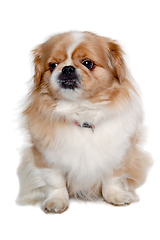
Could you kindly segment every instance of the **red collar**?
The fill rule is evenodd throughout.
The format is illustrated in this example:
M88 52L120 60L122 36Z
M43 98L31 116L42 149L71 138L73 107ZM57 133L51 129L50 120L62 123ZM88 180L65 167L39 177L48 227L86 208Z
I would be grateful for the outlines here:
M91 128L91 129L94 133L95 126L92 124L90 124L86 122L85 121L82 125L76 121L74 121L74 124L77 126L85 128Z

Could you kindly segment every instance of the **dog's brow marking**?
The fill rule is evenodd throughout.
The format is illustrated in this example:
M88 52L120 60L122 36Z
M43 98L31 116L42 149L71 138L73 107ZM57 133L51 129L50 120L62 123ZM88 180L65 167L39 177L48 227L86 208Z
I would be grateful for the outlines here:
M69 59L71 59L72 54L73 52L80 43L83 42L84 38L84 33L82 32L73 32L72 35L72 43L70 47L68 49L67 54Z

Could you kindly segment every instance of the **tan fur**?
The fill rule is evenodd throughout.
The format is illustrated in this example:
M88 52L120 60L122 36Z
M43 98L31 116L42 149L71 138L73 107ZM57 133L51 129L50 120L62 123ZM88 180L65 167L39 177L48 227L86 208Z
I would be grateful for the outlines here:
M115 177L119 177L125 174L129 184L131 188L136 188L143 184L145 182L147 175L147 171L151 166L152 165L150 153L143 151L142 152L139 146L143 138L143 133L142 131L138 131L131 139L131 146L124 157L122 164L120 168L114 171L114 175Z
M32 147L28 158L23 161L32 174L31 166L28 161L32 161L39 172L44 169L51 170L50 178L52 179L52 166L48 164L43 154L46 150L52 150L53 144L57 136L57 132L63 133L73 122L63 117L54 114L60 101L65 98L58 87L53 87L51 79L52 70L50 68L50 63L57 63L56 69L59 74L65 65L68 57L67 53L69 46L73 44L73 37L71 33L64 33L53 37L33 50L33 59L35 67L34 84L33 88L28 98L28 105L23 114L28 125L28 129L31 139ZM126 106L131 103L132 91L134 96L137 94L135 87L128 77L122 49L116 42L108 38L101 37L89 32L85 32L83 41L73 50L69 60L76 69L80 70L80 89L82 93L77 100L84 100L90 102L94 108L97 103L101 106L105 105L115 113L119 113L121 109L127 109ZM127 180L131 189L135 188L142 184L145 180L147 171L150 165L150 161L151 157L145 152L140 150L139 145L142 133L138 130L130 139L130 146L123 159L122 164L115 169L113 176L119 178L123 175ZM47 200L44 205L44 210L48 212L54 211L56 207L58 212L63 212L68 206L68 200L65 194L66 199L59 202L59 198ZM84 188L84 193L86 198L103 195L102 190L103 180L101 179L88 188L86 193ZM64 183L59 188L65 188L67 184L67 189L70 196L76 195L76 185L72 179L67 183L60 178L60 183ZM94 67L90 70L85 67L81 62L85 59L94 61ZM37 185L41 183L42 187L50 188L43 179L34 179L31 173L31 176ZM113 193L112 203L119 203ZM44 197L41 189L35 190L40 192L36 195ZM67 180L67 171L60 176ZM58 155L61 150L56 146L58 150ZM33 201L38 199L33 197ZM97 109L92 108L95 112ZM27 201L30 201L29 196L28 198ZM82 194L81 191L77 194ZM114 180L112 183L114 187ZM75 114L79 115L76 111ZM66 179L64 175L66 174Z
M83 81L82 86L84 90L84 97L93 103L100 102L105 102L115 108L122 107L130 97L129 93L130 89L136 91L130 81L124 77L126 73L126 69L123 57L123 52L117 43L107 38L99 37L92 33L87 32L85 41L76 48L71 57L75 66L81 68ZM66 124L62 119L58 122L52 119L52 112L57 104L56 100L60 97L58 93L50 91L50 86L48 80L50 76L49 63L52 62L63 62L67 57L67 49L72 40L69 34L64 34L53 37L33 51L35 67L35 88L31 94L32 102L28 108L24 112L25 116L27 116L29 124L29 128L32 138L32 140L36 146L45 148L48 147L54 138L54 128L62 127ZM137 146L134 139L134 142L125 157L124 163L125 163L123 168L115 171L115 176L119 176L123 172L127 173L130 177L128 181L136 184L136 182L144 181L145 177L143 173L144 165L148 164L147 157L137 149ZM84 66L83 67L80 61L84 59L94 59L96 67L89 73ZM36 166L41 167L46 165L34 146L35 160ZM93 86L98 83L97 89ZM139 158L145 159L139 162Z
M111 101L115 98L120 99L122 94L124 100L128 95L129 83L124 77L126 72L125 65L123 57L123 53L121 49L117 43L109 39L97 36L91 33L87 33L85 37L85 41L78 46L72 54L72 59L75 66L80 68L83 74L82 75L83 79L82 86L84 90L84 94L83 97L88 98L91 102L106 101ZM49 84L48 80L51 74L49 70L49 63L54 62L60 63L64 61L67 57L67 48L72 41L72 40L69 34L64 34L53 37L33 51L34 55L35 71L35 79L36 87L40 86L40 90L49 89L48 83ZM96 67L90 72L80 63L84 59L93 59ZM56 92L54 92L54 99L62 97ZM99 88L94 88L95 84L98 84ZM121 86L118 84L121 83Z
M41 147L46 148L54 141L54 129L60 128L63 129L68 124L65 120L61 119L58 121L54 119L52 111L53 111L56 105L56 102L55 105L48 95L44 95L39 94L39 97L35 98L33 102L30 105L24 112L24 114L27 119L28 123L28 127L32 138L32 142L37 146L41 148Z
M129 151L127 153L125 159L126 170L125 171L128 177L129 184L134 187L138 187L144 183L146 179L148 170L151 166L152 165L151 158L150 154L147 152L141 150L139 145L143 137L143 133L142 130L138 132L137 132L133 138L131 140L131 147Z
M42 155L34 145L32 148L32 150L34 158L34 163L37 168L48 168L49 167L44 158Z

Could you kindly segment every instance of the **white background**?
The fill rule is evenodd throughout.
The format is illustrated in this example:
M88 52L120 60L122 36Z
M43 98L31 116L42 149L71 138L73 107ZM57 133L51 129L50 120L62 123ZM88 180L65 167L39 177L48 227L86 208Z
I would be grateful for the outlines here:
M0 22L1 26L0 31L1 35L0 40L0 102L1 115L0 120L1 133L0 204L1 208L0 215L1 222L0 239L57 239L110 239L131 239L151 239L155 240L160 239L160 224L159 220L160 208L159 186L160 180L159 167L160 153L160 117L159 113L160 109L160 33L160 24L159 1L152 0L126 0L94 1L81 0L77 1L65 0L67 1L55 0L50 1L32 0L23 1L21 0L11 0L1 2ZM19 150L23 144L23 139L20 131L17 130L18 125L20 108L22 99L26 95L28 87L28 82L33 74L30 52L36 45L47 39L50 35L69 30L88 30L118 40L126 53L127 62L133 76L141 88L145 112L145 122L149 129L148 134L148 140L145 147L152 153L155 163L150 173L147 181L138 191L141 201L126 207L113 207L101 201L95 202L87 202L78 200L71 200L68 211L60 215L46 215L39 208L30 206L26 207L16 206L15 201L18 191L18 180L16 174L16 170L20 159Z

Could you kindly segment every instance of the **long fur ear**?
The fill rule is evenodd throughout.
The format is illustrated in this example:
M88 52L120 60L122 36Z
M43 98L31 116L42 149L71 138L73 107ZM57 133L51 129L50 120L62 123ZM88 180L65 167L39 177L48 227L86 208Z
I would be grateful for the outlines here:
M38 87L40 85L42 77L42 47L40 44L38 47L33 50L32 51L33 56L33 60L35 67L35 73L34 78L35 86Z
M115 76L118 80L121 84L122 83L126 75L126 68L124 60L123 55L124 54L121 48L115 41L110 40L108 41L107 42L107 46L109 58L109 66L113 72Z

